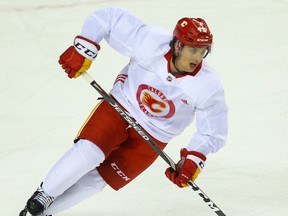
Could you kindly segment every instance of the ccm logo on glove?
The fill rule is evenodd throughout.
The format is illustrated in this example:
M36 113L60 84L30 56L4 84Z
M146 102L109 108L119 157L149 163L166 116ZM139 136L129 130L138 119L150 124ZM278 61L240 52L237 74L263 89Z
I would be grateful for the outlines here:
M93 43L90 43L93 41L90 41L87 39L80 36L77 36L74 41L74 46L79 53L83 56L91 60L92 62L95 59L98 53L97 44Z

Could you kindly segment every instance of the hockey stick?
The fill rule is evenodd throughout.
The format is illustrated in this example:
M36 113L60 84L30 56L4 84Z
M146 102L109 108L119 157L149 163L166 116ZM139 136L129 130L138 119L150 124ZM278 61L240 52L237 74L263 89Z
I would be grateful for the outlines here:
M142 137L166 162L173 170L176 170L176 165L174 161L159 147L145 131L142 127L133 120L120 106L106 91L102 89L94 79L93 79L86 71L82 73L82 75L88 83L89 82L92 87L111 105L127 122L135 131L139 133ZM197 192L199 196L203 198L203 201L219 216L226 216L220 208L201 190L194 182L190 180L188 183L192 188L195 192Z

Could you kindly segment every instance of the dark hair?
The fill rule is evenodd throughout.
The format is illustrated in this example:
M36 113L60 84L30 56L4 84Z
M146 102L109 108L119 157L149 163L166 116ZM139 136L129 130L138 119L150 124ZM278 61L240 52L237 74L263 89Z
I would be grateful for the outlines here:
M173 38L169 43L170 48L171 46L172 54L172 62L175 63L176 57L177 57L175 53L175 51L174 44L179 40L175 37L173 37ZM181 49L186 45L182 43L181 43Z
M170 48L171 47L173 53L174 48L174 44L179 40L175 37L173 37L173 38L169 43ZM185 44L181 43L181 48L183 48Z

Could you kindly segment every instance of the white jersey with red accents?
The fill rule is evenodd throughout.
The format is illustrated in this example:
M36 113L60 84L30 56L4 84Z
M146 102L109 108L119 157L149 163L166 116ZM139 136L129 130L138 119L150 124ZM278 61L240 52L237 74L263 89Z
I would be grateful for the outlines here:
M211 152L215 152L225 144L227 133L227 107L225 101L223 88L218 77L214 71L204 59L199 66L198 72L195 76L189 75L178 77L173 76L169 71L169 63L171 56L171 52L169 43L172 39L172 35L164 30L157 27L147 25L137 18L128 12L119 8L112 7L99 10L88 16L84 24L80 35L98 43L104 38L109 45L122 54L130 57L130 62L120 73L117 77L111 93L116 99L143 128L150 134L157 139L163 142L168 142L174 137L182 133L185 128L191 123L196 115L196 123L197 131L193 135L187 147L188 150L194 150L202 153L206 155Z

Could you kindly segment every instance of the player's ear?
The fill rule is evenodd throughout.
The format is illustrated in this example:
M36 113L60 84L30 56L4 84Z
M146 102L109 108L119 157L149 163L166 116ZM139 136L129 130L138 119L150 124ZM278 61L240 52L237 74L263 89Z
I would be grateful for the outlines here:
M178 39L174 44L174 48L176 56L178 56L178 55L182 48L182 44Z

